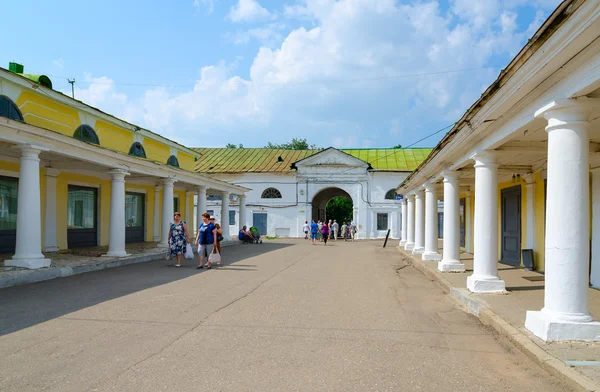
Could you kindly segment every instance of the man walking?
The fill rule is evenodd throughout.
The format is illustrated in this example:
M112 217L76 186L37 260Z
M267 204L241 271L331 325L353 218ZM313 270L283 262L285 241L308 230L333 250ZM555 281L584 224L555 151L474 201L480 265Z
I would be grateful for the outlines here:
M337 241L338 234L338 230L339 226L336 220L334 220L332 226L333 233L334 239L334 241Z
M314 245L316 244L319 227L317 223L313 220L310 226L311 228L311 236L312 244Z
M302 229L305 234L305 240L308 239L309 231L310 227L309 226L308 221L305 221L305 224L303 225L303 229Z

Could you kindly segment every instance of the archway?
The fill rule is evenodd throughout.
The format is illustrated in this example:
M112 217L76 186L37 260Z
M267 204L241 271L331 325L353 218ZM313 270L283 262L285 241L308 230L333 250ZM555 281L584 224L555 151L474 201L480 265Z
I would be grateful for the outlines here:
M353 201L350 195L345 191L339 188L332 187L321 190L315 195L312 201L312 219L322 221L336 219L340 224L345 220L353 220Z

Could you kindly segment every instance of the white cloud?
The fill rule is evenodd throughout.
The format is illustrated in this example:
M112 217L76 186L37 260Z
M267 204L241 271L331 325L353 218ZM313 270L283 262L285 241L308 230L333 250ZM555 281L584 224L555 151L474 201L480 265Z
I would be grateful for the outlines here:
M271 13L260 5L257 0L238 0L238 2L235 6L231 7L228 17L232 22L251 22L265 20L271 18Z
M54 59L52 62L52 64L61 69L65 68L64 67L64 60L61 58L57 58L59 59Z
M196 9L200 9L203 6L207 7L206 8L208 13L212 13L214 10L214 6L215 0L194 0L193 5Z
M103 89L94 85L75 94L85 95L102 108L190 146L223 146L228 142L241 143L247 146L264 146L268 141L285 142L294 137L301 137L322 146L354 147L408 145L435 130L454 122L496 77L499 69L487 68L494 57L513 55L527 41L529 31L539 25L548 12L541 9L530 24L518 27L516 14L524 0L503 2L485 1L470 8L464 0L454 0L449 10L442 10L435 1L399 5L395 0L306 0L284 9L285 16L310 21L286 35L271 22L247 32L248 38L264 41L254 58L247 78L238 77L237 63L219 63L200 68L200 77L187 92L175 93L167 88L152 88L138 98L125 97L107 77ZM443 72L475 68L468 72ZM282 37L273 38L273 31L281 33ZM414 76L425 73L438 73L430 76ZM434 144L434 138L424 144Z
M286 25L282 23L270 23L262 27L254 28L241 32L239 32L233 36L233 42L236 44L246 44L250 42L250 40L256 40L264 46L271 48L280 45L284 38L283 31L286 27Z

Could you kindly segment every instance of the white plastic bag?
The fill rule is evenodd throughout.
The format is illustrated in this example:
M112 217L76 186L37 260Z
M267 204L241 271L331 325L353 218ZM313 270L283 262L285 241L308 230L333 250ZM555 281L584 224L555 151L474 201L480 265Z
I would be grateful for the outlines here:
M194 257L194 255L192 247L190 243L187 243L186 247L186 251L184 257L187 259L193 259Z
M211 264L215 264L220 265L221 263L221 256L217 249L216 250L216 246L213 251L214 252L209 255L209 261Z

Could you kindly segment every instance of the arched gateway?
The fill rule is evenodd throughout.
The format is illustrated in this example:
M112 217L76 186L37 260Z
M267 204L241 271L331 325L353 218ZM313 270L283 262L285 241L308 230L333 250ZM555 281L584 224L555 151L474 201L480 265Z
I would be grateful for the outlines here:
M324 221L331 218L327 218L327 204L332 200L337 197L343 197L351 200L352 202L352 197L345 190L335 187L330 187L319 191L313 198L312 203L312 219ZM354 219L353 215L342 218Z

